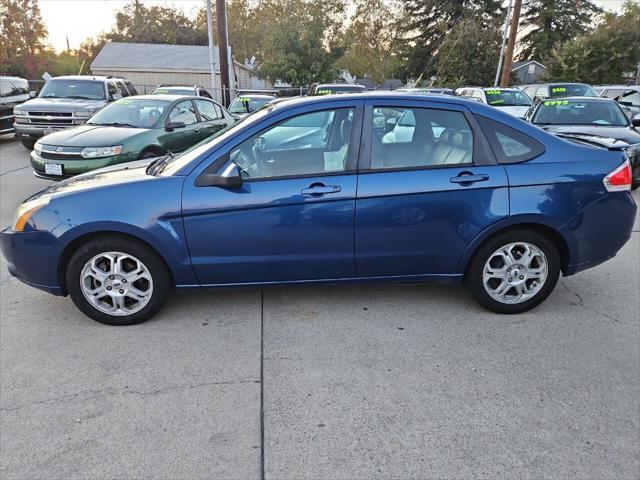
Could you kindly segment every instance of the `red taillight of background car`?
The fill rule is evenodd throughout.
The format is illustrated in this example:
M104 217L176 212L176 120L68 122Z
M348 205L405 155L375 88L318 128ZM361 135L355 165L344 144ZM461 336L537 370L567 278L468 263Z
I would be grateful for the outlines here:
M626 161L613 171L603 178L603 182L607 191L611 192L626 191L630 191L632 184L632 173L629 161Z

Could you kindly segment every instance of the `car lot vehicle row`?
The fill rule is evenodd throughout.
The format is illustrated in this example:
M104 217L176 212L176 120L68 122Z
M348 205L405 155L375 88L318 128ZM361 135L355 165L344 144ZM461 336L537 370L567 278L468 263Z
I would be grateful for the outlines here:
M14 132L14 116L13 111L16 106L30 99L29 90L30 92L28 80L18 77L0 76L0 135Z
M235 118L219 104L205 97L190 97L157 94L130 97L116 101L105 107L89 119L84 125L50 134L37 141L31 154L31 164L36 175L56 179L70 176L107 166L141 159L157 157L169 153L180 152L206 139L235 122Z
M535 307L551 293L560 275L572 275L612 258L630 237L637 207L630 194L631 168L624 152L570 142L489 106L446 95L425 96L392 94L318 96L285 100L263 108L204 143L178 155L105 168L57 183L30 198L18 208L13 226L0 234L0 242L11 273L30 285L58 295L69 295L81 311L99 322L124 325L144 321L158 311L173 286L183 289L290 283L374 281L416 281L463 282L479 304L499 313L518 313ZM402 133L388 135L401 125Z

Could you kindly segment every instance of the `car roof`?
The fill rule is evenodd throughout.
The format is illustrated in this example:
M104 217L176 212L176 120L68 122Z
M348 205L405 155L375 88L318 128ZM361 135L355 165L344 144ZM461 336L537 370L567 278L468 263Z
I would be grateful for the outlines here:
M0 79L9 80L21 80L28 81L27 79L17 76L10 76L2 75L1 77L0 75Z
M148 94L146 95L138 95L125 97L125 99L154 100L161 100L171 102L177 100L187 100L185 99L201 100L206 97L202 97L193 95L166 94Z
M51 78L51 80L67 79L72 80L92 80L96 81L117 80L125 80L120 77L116 77L97 75L62 75L64 76L59 76Z
M360 84L339 83L338 83L318 83L315 88L320 87L359 87L366 88L364 85Z
M568 97L551 98L543 99L543 102L556 101L581 101L604 102L614 102L614 100L606 97L588 96L572 96Z
M593 88L616 88L633 90L640 91L640 85L627 85L617 84L614 84L610 85L598 85Z
M329 101L370 100L387 100L391 99L413 101L430 101L436 103L444 103L462 105L468 106L472 105L478 105L478 103L456 96L438 94L417 96L411 93L388 91L376 91L372 92L331 94L318 96L299 96L279 99L268 104L275 109L317 104Z
M239 93L236 98L240 97L245 98L270 99L276 99L275 95L257 94L245 94Z
M170 85L162 84L157 86L153 89L158 88L186 88L191 89L204 88L202 87L197 85L183 84L172 84Z

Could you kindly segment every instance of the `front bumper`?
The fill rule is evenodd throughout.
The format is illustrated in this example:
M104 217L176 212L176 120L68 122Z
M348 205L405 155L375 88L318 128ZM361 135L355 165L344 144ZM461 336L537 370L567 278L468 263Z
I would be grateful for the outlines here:
M0 246L3 255L7 261L9 273L25 283L34 287L56 295L67 295L60 283L58 272L58 263L65 245L52 234L44 231L16 232L6 229L0 233Z
M92 159L72 159L68 160L56 159L46 159L33 150L30 155L30 161L36 175L43 178L54 179L61 179L66 178L93 170L125 162L126 160L120 159L120 156L114 156ZM53 164L62 165L62 175L47 175L45 168L45 164Z

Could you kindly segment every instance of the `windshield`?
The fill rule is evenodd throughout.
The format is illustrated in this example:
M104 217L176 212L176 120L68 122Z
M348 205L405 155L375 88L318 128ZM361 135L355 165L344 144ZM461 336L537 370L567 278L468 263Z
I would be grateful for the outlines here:
M488 104L494 106L530 106L532 103L531 99L525 94L518 90L511 90L491 89L489 90L485 90Z
M249 113L253 112L268 102L274 99L276 97L257 97L241 96L235 98L229 107L229 111L236 114Z
M543 101L538 108L531 123L545 125L589 125L612 126L628 126L628 119L614 101L587 101L561 100Z
M158 100L149 100L125 98L117 101L107 106L95 114L87 123L97 125L108 125L139 128L155 128L165 108L170 102Z
M39 95L40 98L68 98L98 100L106 100L106 96L104 83L100 81L86 80L62 79L52 79L46 83Z
M196 95L195 89L191 88L185 88L165 87L161 87L153 90L151 94L161 94L184 95Z
M314 91L313 95L323 95L336 93L357 92L362 92L367 91L365 87L361 85L350 85L347 84L343 85L319 85Z
M557 84L549 86L549 96L552 98L563 97L578 96L597 97L599 96L595 89L589 85L583 84Z

